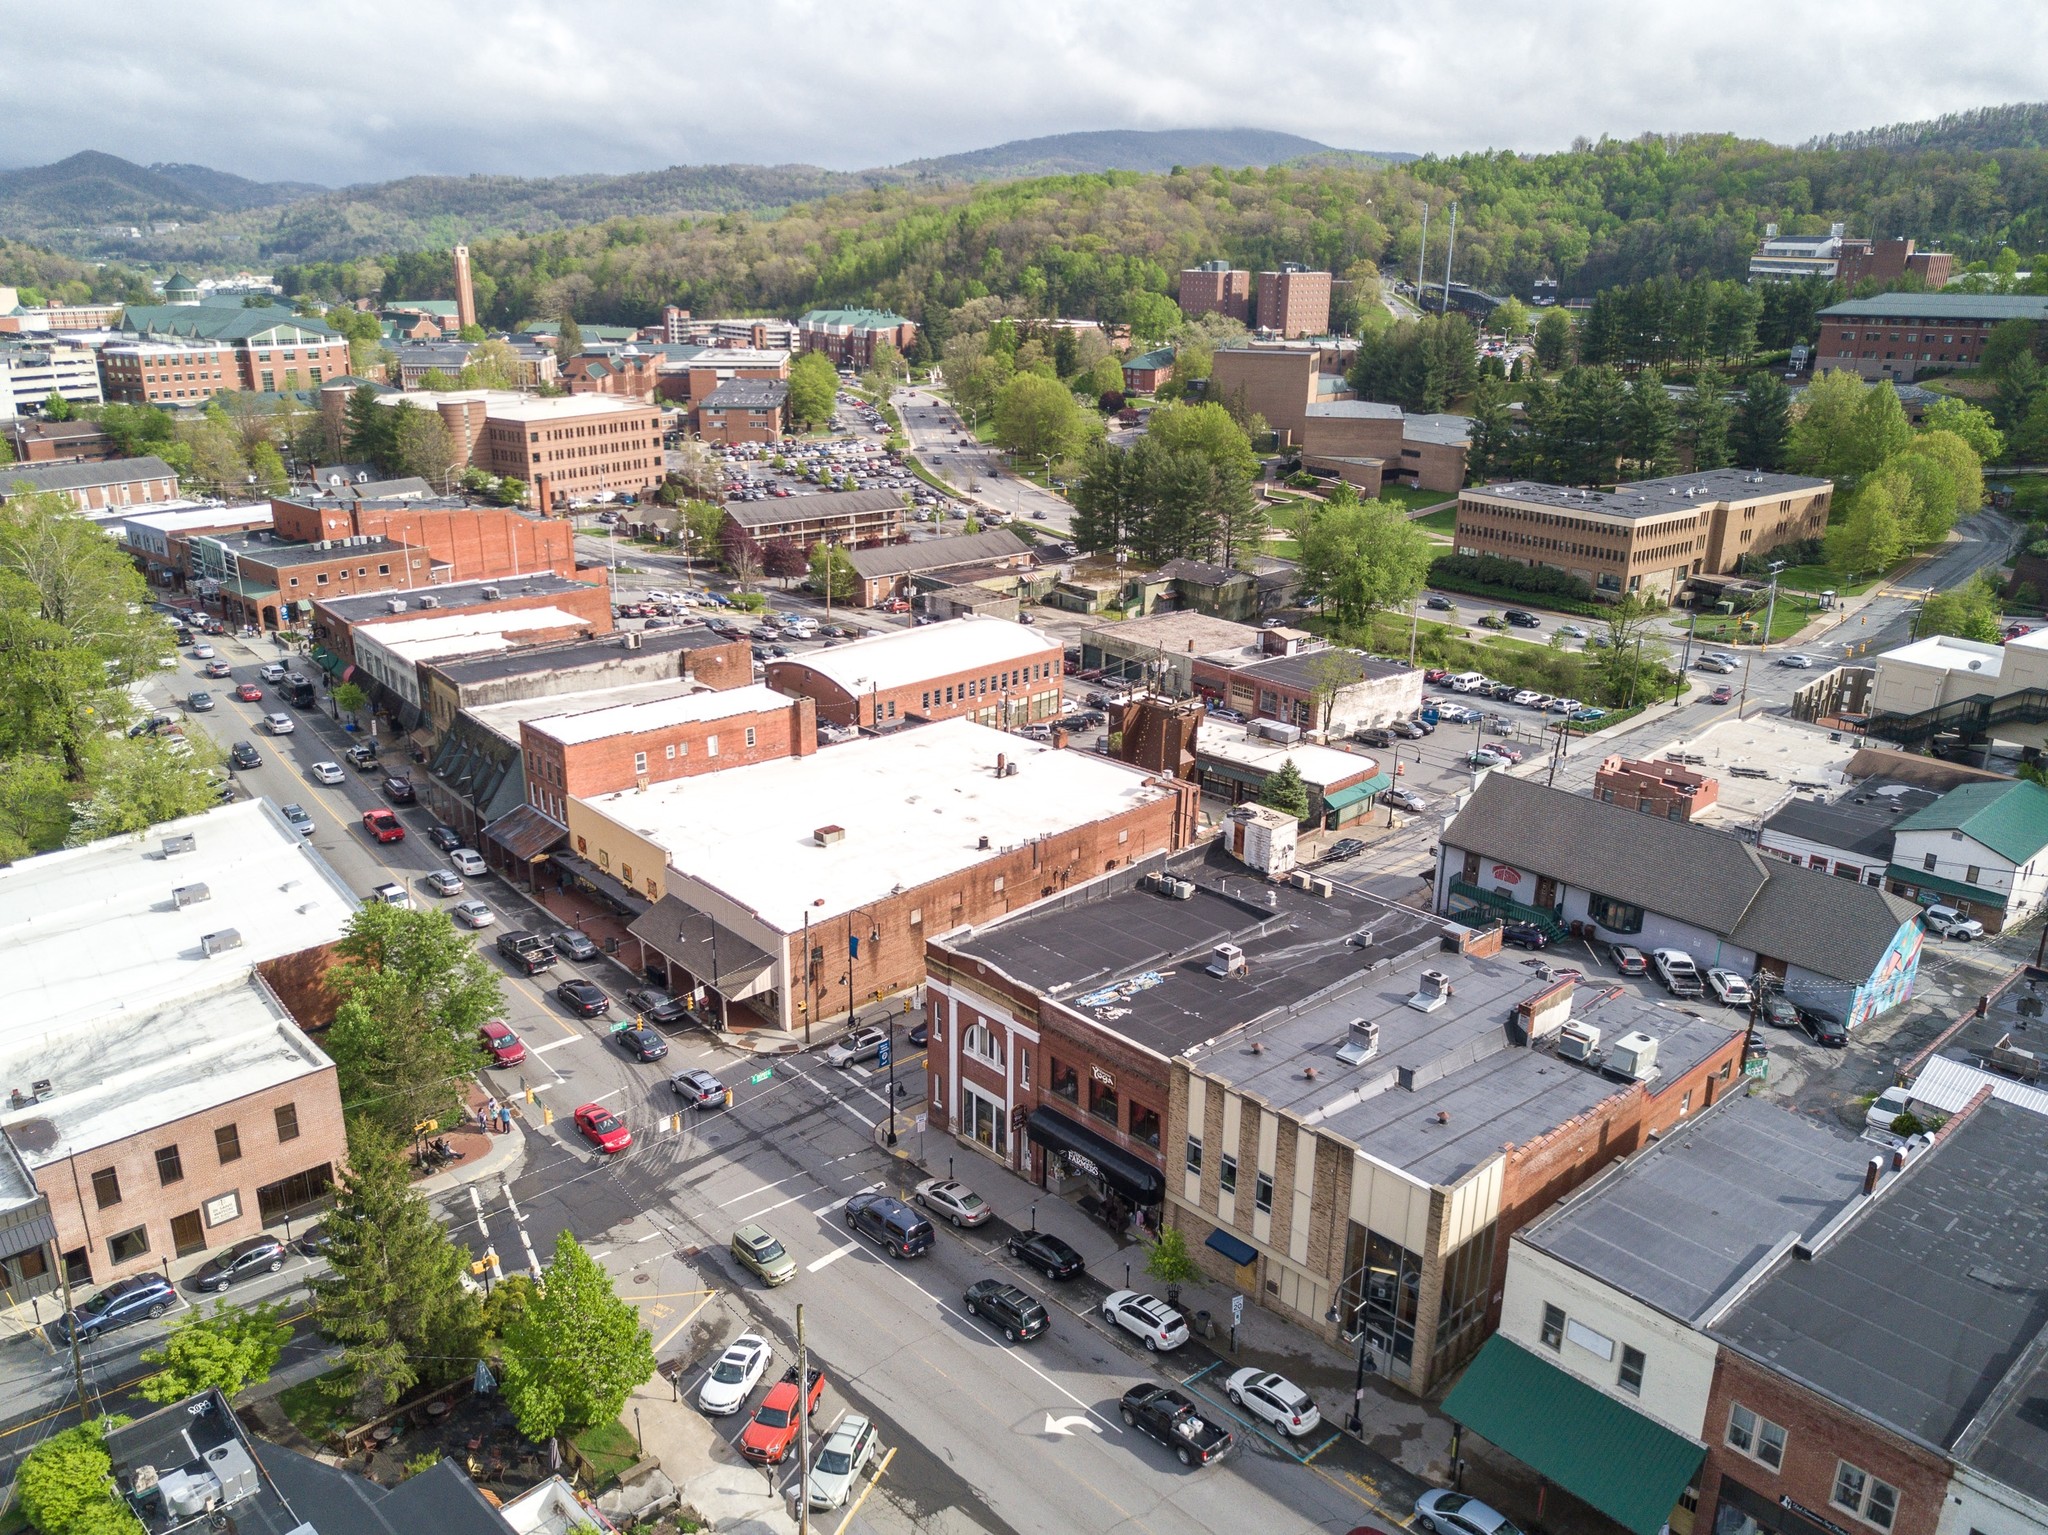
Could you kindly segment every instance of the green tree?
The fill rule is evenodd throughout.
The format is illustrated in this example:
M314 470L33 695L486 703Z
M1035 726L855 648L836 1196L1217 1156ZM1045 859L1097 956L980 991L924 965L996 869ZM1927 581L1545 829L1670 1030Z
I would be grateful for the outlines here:
M686 549L692 558L716 558L725 521L724 508L712 502L693 498L684 500L676 507L672 520L672 528L679 534L687 533Z
M248 462L249 470L255 477L257 492L265 496L282 497L288 494L290 489L289 479L280 452L271 442L262 441L249 451Z
M1554 373L1568 366L1572 360L1574 336L1571 319L1564 311L1553 307L1545 310L1536 325L1534 350L1537 366Z
M423 1197L411 1187L399 1142L360 1118L349 1129L349 1165L340 1178L333 1208L322 1223L329 1238L329 1275L313 1281L314 1316L324 1335L343 1346L344 1385L352 1399L368 1395L388 1406L423 1379L453 1379L468 1374L481 1346L481 1304L464 1285L467 1251L455 1247Z
M1747 376L1729 441L1736 466L1762 470L1779 470L1785 466L1790 427L1790 393L1782 379L1769 372L1760 370Z
M72 404L57 391L53 389L46 399L42 408L42 413L46 419L56 422L64 422L74 419L75 413Z
M458 340L469 343L479 343L486 340L487 334L481 325L473 324L461 326L457 335Z
M352 718L360 715L368 707L369 697L364 688L353 682L344 682L334 689L333 696L335 707L343 716Z
M1661 606L1632 592L1606 608L1606 643L1597 662L1608 703L1622 706L1631 705L1646 688L1649 676L1660 664L1664 655L1661 647L1652 651L1648 644L1652 624L1663 610Z
M1913 436L1905 449L1887 462L1904 469L1912 478L1921 501L1921 512L1914 531L1916 541L1926 546L1945 537L1957 519L1974 514L1984 505L1984 487L1980 461L1972 448L1960 435L1944 430L1927 430Z
M1631 398L1626 381L1614 365L1580 365L1567 370L1559 382L1551 425L1548 455L1561 478L1572 485L1609 484L1617 479L1619 466L1629 447Z
M565 311L560 315L557 349L558 363L565 364L582 353L584 345L579 325L572 315Z
M1087 553L1113 553L1117 548L1134 541L1132 525L1141 494L1137 462L1130 450L1098 442L1087 451L1081 473L1069 493L1074 509L1070 532L1077 548Z
M1624 455L1632 467L1631 478L1649 478L1667 474L1676 467L1675 445L1678 431L1677 412L1659 374L1654 368L1645 368L1629 386L1625 423Z
M1071 391L1056 379L1033 373L1019 373L1005 385L995 401L994 420L996 441L1005 448L1028 459L1058 461L1082 449L1087 438L1087 422Z
M1982 464L1995 463L2004 457L2005 442L1990 411L1964 400L1944 397L1931 404L1924 413L1922 427L1925 432L1953 432L1967 443Z
M1301 773L1290 756L1281 767L1265 777L1256 796L1257 803L1292 815L1297 821L1306 820L1311 810L1308 791Z
M1981 571L1963 585L1928 599L1923 605L1913 631L1916 637L1944 635L1991 644L2000 644L2003 634L2003 608L1997 587Z
M1978 363L1979 372L1995 377L2008 372L2021 356L2037 362L2035 322L2025 319L2010 319L1995 325L1985 340Z
M420 375L417 386L418 391L425 393L442 393L452 391L462 387L457 377L439 368L429 368Z
M1220 403L1206 402L1198 404L1174 404L1155 409L1149 420L1144 440L1168 448L1197 452L1219 470L1231 470L1243 475L1248 482L1257 478L1260 462L1244 427Z
M143 1379L135 1389L147 1400L165 1405L214 1388L230 1400L246 1388L266 1383L293 1331L276 1303L260 1303L247 1309L219 1300L210 1316L195 1307L183 1316L158 1348L143 1352L141 1362L157 1367L157 1373Z
M1873 476L1851 496L1845 516L1828 530L1825 541L1826 562L1844 582L1889 569L1904 553L1921 511L1917 492L1909 476L1902 469L1888 469Z
M365 384L353 391L345 407L344 449L350 459L383 467L395 458L396 438L395 409L378 404L381 392L377 387Z
M583 1250L569 1231L560 1232L542 1285L524 1309L507 1324L502 1337L504 1395L522 1435L537 1441L615 1421L631 1391L654 1373L656 1362L649 1334L630 1305L617 1296L612 1280Z
M1734 423L1734 412L1715 379L1705 378L1684 401L1679 411L1679 430L1690 452L1694 470L1708 470L1726 467L1732 462L1731 434Z
M838 381L830 359L821 352L808 352L797 358L792 364L789 376L789 407L793 419L801 430L816 430L831 420L836 400Z
M25 1457L17 1473L15 1487L22 1514L41 1535L142 1535L143 1527L115 1488L111 1459L104 1446L107 1432L130 1421L125 1417L99 1417L51 1435Z
M1206 1275L1189 1252L1184 1234L1177 1227L1167 1226L1162 1229L1157 1239L1148 1249L1144 1269L1146 1273L1171 1289L1200 1282Z
M522 371L520 356L508 341L496 338L486 339L479 334L476 345L460 374L460 387L467 389L513 389L519 387Z
M380 466L394 474L424 478L437 488L444 487L456 461L454 444L438 411L422 408L406 400L390 412L394 417L390 458Z
M1111 394L1123 395L1124 377L1121 363L1114 356L1104 356L1077 380L1076 387L1082 392L1100 397Z
M808 584L821 595L829 595L833 602L850 602L860 590L860 579L848 552L836 544L819 542L810 549Z
M1485 329L1491 333L1516 338L1526 335L1530 327L1530 310L1518 299L1511 297L1495 308L1485 321Z
M1365 624L1372 611L1394 607L1411 600L1423 587L1437 546L1396 504L1376 500L1364 503L1335 501L1314 514L1299 531L1303 592L1319 599L1341 626Z

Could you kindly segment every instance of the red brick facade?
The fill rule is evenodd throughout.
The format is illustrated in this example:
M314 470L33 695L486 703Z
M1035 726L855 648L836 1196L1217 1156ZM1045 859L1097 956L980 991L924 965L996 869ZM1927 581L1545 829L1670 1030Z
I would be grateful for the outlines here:
M566 798L591 796L793 756L808 756L817 750L815 705L805 697L763 710L622 733L591 741L566 741L545 728L546 722L522 721L521 734L529 803L559 821L566 820Z
M1669 761L1625 759L1617 754L1606 757L1596 771L1593 794L1597 799L1642 813L1676 821L1689 821L1718 802L1718 780Z
M1191 319L1208 313L1218 313L1241 322L1249 322L1252 287L1251 273L1247 270L1210 265L1182 270L1179 275L1178 302L1183 314Z
M558 590L525 594L511 588L491 602L467 605L500 612L560 609L576 616L581 621L572 631L556 634L543 632L522 636L522 643L532 644L611 632L613 622L609 590L601 581L567 591ZM445 607L423 610L413 601L400 613L383 612L349 621L316 600L313 633L322 645L347 664L355 664L355 634L383 624L416 622L424 618L443 617L465 611L466 607Z
M1258 273L1256 324L1261 330L1275 331L1284 339L1324 335L1328 333L1331 292L1331 273L1290 268Z
M512 509L483 507L429 508L390 503L360 507L314 506L273 499L273 527L278 538L313 542L377 534L426 551L432 556L435 583L514 578L548 571L565 578L605 582L602 567L593 566L579 578L572 529L567 523L541 520Z
M933 720L965 716L999 727L1052 718L1060 714L1063 663L1058 649L992 666L941 672L899 686L851 692L799 656L768 662L765 681L773 689L815 701L819 722L848 727L889 723L914 718Z

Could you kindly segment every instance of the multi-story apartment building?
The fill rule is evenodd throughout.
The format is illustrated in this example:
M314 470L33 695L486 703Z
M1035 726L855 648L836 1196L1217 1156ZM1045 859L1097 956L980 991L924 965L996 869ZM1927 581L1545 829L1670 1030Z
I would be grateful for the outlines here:
M87 514L158 505L178 499L178 477L168 464L153 455L140 458L58 463L11 465L0 471L0 504L16 494L55 493L65 495L79 512Z
M805 550L822 541L850 548L896 542L904 536L904 495L893 490L875 489L858 491L801 495L755 503L733 503L726 508L725 538L745 539L761 548L788 540Z
M197 404L222 391L239 388L238 369L233 347L224 342L205 340L150 339L110 343L99 351L98 364L106 399L122 404Z
M2011 319L2031 322L2038 333L2048 322L2048 296L1894 292L1834 305L1819 312L1819 339L1815 348L1815 368L1854 371L1869 380L1910 381L1925 369L1950 370L1977 366L1991 332Z
M751 443L770 444L780 442L787 428L789 385L781 380L751 380L735 379L719 385L699 401L696 408L697 430L704 441L724 444Z
M806 312L796 321L799 350L824 352L837 366L860 369L872 365L877 347L886 343L907 354L916 339L916 323L891 312L868 309L820 309Z
M69 305L52 302L40 307L25 307L20 304L18 288L0 285L0 334L34 335L55 332L101 330L115 325L119 320L124 306L118 303Z
M1258 273L1256 323L1259 329L1273 332L1285 339L1328 334L1332 278L1328 271L1312 271L1297 263L1285 263L1277 270Z
M52 421L17 415L6 423L6 435L17 463L41 464L103 462L119 456L114 441L97 422L83 419Z
M1826 527L1833 482L1801 476L1724 469L1624 484L1611 491L1522 482L1471 487L1460 492L1454 537L1457 553L1498 556L1528 565L1555 568L1586 581L1600 597L1613 598L1636 593L1672 599L1693 575L1730 573L1744 554L1761 555L1783 543L1821 537Z
M1227 261L1212 260L1181 271L1179 275L1178 300L1182 313L1191 319L1209 313L1217 313L1244 323L1249 323L1253 276L1248 270L1232 268Z

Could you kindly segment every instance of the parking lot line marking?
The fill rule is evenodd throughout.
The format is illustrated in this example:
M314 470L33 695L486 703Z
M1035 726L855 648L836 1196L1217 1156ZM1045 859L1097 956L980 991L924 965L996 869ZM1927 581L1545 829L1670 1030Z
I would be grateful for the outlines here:
M885 1453L882 1460L859 1495L848 1509L845 1515L835 1529L832 1535L843 1535L863 1505L866 1499L883 1478L896 1452L896 1447L891 1447Z
M806 1271L812 1273L817 1272L856 1250L860 1244L856 1241L848 1241L807 1265Z

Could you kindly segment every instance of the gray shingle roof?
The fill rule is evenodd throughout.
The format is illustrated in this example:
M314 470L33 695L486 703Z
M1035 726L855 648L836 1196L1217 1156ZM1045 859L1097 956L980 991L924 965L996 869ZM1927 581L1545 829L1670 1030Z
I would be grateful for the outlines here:
M789 387L786 382L774 380L732 379L720 384L700 402L702 408L714 410L733 409L763 410L780 408L788 399Z
M1819 312L1822 318L1851 319L1924 318L1938 319L2048 319L2048 296L1896 292L1834 305Z
M12 493L19 482L26 482L31 492L82 489L174 477L174 471L162 459L152 456L96 462L43 465L10 464L0 469L0 498Z
M1488 776L1443 836L1445 845L1494 858L1716 933L1741 946L1831 978L1858 985L1867 980L1917 906L1880 889L1765 857L1751 846L1723 832L1649 816L1505 774Z
M904 507L904 493L891 490L874 489L849 492L825 492L757 503L732 503L725 507L726 516L742 527L756 527L797 522L817 518L835 518L893 508L900 510Z
M939 570L1027 553L1027 544L1005 528L974 534L848 551L855 572L864 578Z

